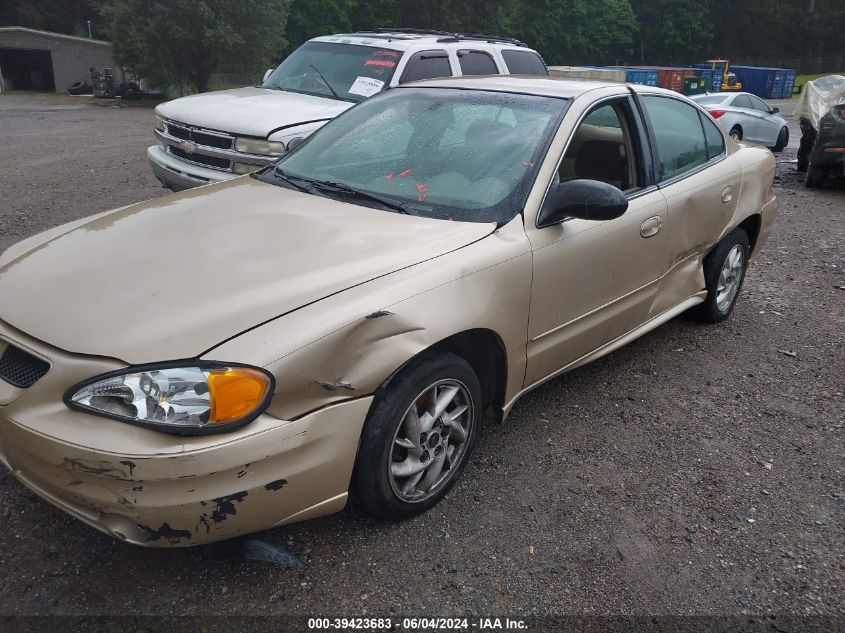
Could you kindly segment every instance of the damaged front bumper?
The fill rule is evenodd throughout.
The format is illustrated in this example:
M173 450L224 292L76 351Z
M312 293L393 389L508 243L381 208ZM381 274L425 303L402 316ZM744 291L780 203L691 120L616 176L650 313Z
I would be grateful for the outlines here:
M289 422L265 413L249 425L229 434L201 437L177 437L71 410L54 397L82 374L101 370L104 361L71 355L18 335L12 340L0 321L0 347L10 342L51 361L52 367L38 382L26 390L14 389L0 379L0 459L25 486L49 502L110 536L139 545L155 547L186 546L204 544L338 511L345 505L360 433L372 400L370 396L335 404Z

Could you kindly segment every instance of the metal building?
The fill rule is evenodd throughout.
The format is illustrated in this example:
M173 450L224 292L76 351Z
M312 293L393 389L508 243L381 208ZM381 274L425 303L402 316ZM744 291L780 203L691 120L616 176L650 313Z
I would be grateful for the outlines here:
M111 46L108 42L31 29L23 27L0 27L0 92L14 90L30 90L50 92L64 92L70 86L79 81L90 81L89 68L112 68L116 80L122 76L120 68L115 65L112 55Z

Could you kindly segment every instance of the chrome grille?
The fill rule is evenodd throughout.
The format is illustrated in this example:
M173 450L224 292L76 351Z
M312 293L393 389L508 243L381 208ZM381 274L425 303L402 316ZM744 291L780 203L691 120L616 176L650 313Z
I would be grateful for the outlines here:
M207 155L197 152L193 153L189 153L175 146L170 145L167 149L169 153L186 161L215 168L228 170L230 167L230 161L227 159Z
M29 388L50 370L48 363L12 345L8 345L0 358L0 378L13 386L21 388Z
M167 124L167 131L170 136L202 145L222 149L231 149L233 144L232 137L203 132L191 127L168 122Z

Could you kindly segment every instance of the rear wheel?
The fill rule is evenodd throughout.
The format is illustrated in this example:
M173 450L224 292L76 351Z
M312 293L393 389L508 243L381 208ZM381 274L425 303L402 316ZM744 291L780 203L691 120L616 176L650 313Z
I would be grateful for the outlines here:
M367 509L378 516L390 519L401 519L423 513L444 497L462 472L474 447L481 414L481 386L472 368L461 358L451 353L440 356L421 359L401 372L374 402L364 428L353 477L354 490Z
M811 166L807 170L804 183L807 188L823 188L827 175L826 170L818 167Z
M729 135L736 141L741 141L743 137L743 133L742 129L738 124L730 130Z
M725 320L730 314L738 298L744 279L750 254L749 236L739 227L723 238L704 260L705 285L708 292L705 302L696 307L692 313L701 322L715 323Z
M773 148L775 152L780 152L788 145L789 139L789 132L788 128L784 126L780 131L776 144Z

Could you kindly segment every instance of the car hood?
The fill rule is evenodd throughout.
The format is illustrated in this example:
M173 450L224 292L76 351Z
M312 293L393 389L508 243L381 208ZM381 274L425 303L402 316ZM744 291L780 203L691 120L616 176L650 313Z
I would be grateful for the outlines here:
M290 92L252 87L212 92L184 97L159 105L155 110L160 116L194 126L248 136L266 137L275 130L309 122L331 120L355 104L349 102Z
M496 225L427 219L354 205L265 184L247 176L134 205L100 216L48 238L0 265L0 319L36 338L70 352L113 357L131 364L195 357L246 330L341 291L469 245L495 231Z

